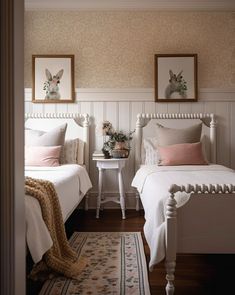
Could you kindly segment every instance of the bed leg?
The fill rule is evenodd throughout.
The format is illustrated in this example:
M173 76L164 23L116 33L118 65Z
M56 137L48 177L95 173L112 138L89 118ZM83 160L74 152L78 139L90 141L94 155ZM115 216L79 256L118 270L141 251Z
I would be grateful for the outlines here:
M139 201L140 197L139 199L139 194L137 191L136 196L136 211L139 211L140 210L139 205Z
M174 191L175 187L173 186L170 190L170 195L166 203L166 258L165 262L166 274L167 285L166 286L166 294L169 295L173 295L175 290L174 283L174 275L176 264L176 260L177 238L177 209L176 207L177 203L174 197Z
M88 200L89 202L89 196L87 193L85 196L85 211L88 211L89 207Z
M175 288L173 283L174 281L174 274L175 270L176 262L172 261L166 261L165 263L166 273L167 271L166 278L167 282L166 289L166 294L169 295L173 295L174 293Z

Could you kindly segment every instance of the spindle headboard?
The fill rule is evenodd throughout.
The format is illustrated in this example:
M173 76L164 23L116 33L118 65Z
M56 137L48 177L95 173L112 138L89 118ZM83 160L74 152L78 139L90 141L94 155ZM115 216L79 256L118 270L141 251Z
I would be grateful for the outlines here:
M179 113L175 114L171 114L165 113L166 114L157 113L151 114L143 113L137 115L136 127L135 138L135 171L137 171L139 167L143 162L142 143L144 138L148 137L152 137L156 136L156 123L159 123L167 127L172 128L186 128L199 122L203 122L202 132L202 136L204 136L206 148L207 157L210 162L216 163L216 120L214 114L197 114L199 113L183 114Z
M89 114L69 113L25 113L25 127L37 130L48 131L51 129L64 123L67 123L67 127L65 139L73 139L78 138L84 142L84 155L83 153L85 167L89 171Z

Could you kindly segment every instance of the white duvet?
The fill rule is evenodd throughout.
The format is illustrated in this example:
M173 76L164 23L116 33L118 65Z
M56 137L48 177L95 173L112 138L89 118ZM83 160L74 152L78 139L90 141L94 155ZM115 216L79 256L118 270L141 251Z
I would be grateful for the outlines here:
M64 165L56 167L39 167L25 166L25 176L27 176L39 179L45 179L51 181L54 185L59 199L64 223L80 202L85 194L92 186L89 176L85 168L79 165L74 164L72 165ZM38 201L34 198L27 195L25 196L26 218L26 237L29 250L31 254L32 258L35 263L39 262L42 258L43 254L52 246L52 240L48 230L43 220L40 206Z
M235 173L233 170L220 165L187 166L165 166L150 165L146 166L142 166L137 172L131 185L137 188L141 198L145 213L145 218L144 233L150 249L150 257L149 268L152 269L154 265L161 261L165 256L165 203L169 195L168 190L172 184L184 185L191 184L235 184ZM177 193L176 195L177 207L184 205L190 197L185 193Z

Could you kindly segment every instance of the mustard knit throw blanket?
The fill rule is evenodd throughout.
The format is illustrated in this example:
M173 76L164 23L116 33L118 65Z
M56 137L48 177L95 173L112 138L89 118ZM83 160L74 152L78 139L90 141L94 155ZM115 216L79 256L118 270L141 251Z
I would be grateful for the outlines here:
M35 280L40 279L48 279L49 276L55 272L62 274L67 277L72 278L76 278L85 266L86 264L84 260L78 260L77 255L73 250L69 244L65 232L64 225L59 202L56 191L53 184L49 181L36 179L28 177L25 178L25 193L37 199L41 207L42 215L49 231L54 245L44 254L43 259L39 263L35 264L31 272L30 277Z

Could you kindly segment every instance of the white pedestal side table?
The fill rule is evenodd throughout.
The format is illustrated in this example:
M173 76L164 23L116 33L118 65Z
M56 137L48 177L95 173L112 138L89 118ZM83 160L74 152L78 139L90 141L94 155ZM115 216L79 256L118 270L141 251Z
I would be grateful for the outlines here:
M106 159L94 158L92 159L96 161L96 165L99 171L98 192L97 201L96 218L99 218L99 213L101 204L112 201L116 203L120 204L121 209L122 213L122 219L125 219L125 194L123 180L122 174L122 170L125 166L126 162L128 158L116 158ZM102 192L103 174L104 170L116 170L118 174L118 182L120 198L114 197L110 197L106 199L102 199Z

